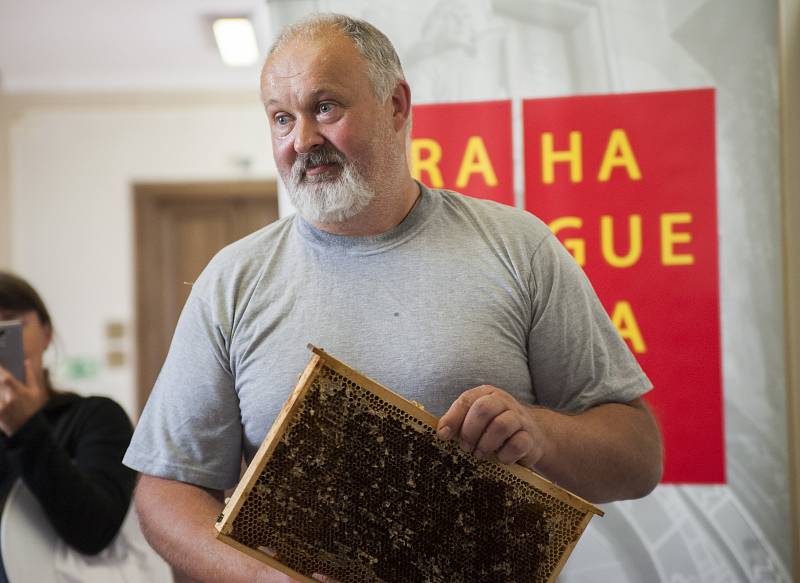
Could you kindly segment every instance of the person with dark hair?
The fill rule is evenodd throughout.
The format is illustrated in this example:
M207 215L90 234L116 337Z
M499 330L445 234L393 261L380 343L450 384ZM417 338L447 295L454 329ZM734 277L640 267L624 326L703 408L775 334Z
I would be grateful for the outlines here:
M113 400L102 397L86 397L54 389L42 358L53 337L53 324L47 308L37 292L24 279L7 272L0 272L0 320L16 320L22 323L25 363L25 380L17 379L0 366L0 496L3 504L15 482L20 478L39 502L50 524L61 539L80 553L94 555L105 549L116 536L129 509L137 473L120 463L134 430L125 411ZM0 568L0 580L6 580L5 568Z

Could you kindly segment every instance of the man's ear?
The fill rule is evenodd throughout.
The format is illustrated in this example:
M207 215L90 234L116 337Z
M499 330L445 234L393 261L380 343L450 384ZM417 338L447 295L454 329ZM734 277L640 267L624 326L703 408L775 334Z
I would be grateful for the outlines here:
M407 82L403 80L399 80L396 84L395 88L391 97L393 124L396 131L400 131L404 129L407 121L411 113L411 108L410 87Z

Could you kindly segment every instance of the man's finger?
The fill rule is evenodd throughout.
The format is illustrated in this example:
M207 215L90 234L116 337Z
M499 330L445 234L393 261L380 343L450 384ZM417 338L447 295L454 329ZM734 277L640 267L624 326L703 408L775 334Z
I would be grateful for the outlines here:
M466 415L462 424L460 432L460 442L462 449L472 452L496 417L508 410L507 403L497 395L493 394L487 394L475 400Z
M521 430L510 437L499 450L497 454L498 460L506 464L516 463L528 454L534 446L532 442L532 438L528 432Z
M491 387L485 386L480 386L466 391L459 396L453 403L445 414L441 417L437 426L437 434L440 439L447 440L451 439L459 434L465 417L473 402L478 398L488 393Z
M475 448L475 453L480 457L485 457L498 452L510 437L523 428L518 416L512 411L507 409L494 417L483 433Z

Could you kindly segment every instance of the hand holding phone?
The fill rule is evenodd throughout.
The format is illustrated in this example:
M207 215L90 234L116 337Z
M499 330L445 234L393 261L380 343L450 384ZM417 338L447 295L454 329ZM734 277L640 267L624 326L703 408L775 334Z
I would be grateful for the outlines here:
M0 324L0 364L4 369L12 374L15 378L21 382L25 383L24 354L22 336L22 324L18 321L2 321Z
M44 406L49 398L47 390L42 386L31 368L30 362L26 365L22 335L22 326L20 322L8 322L0 322L0 364L5 372L0 383L0 432L10 436L15 433Z

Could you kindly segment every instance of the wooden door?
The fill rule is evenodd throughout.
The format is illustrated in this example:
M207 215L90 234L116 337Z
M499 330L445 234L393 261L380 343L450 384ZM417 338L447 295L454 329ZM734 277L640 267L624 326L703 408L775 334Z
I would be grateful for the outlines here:
M275 182L234 182L229 183L155 184L139 184L134 187L135 202L137 326L138 379L139 412L144 405L166 356L180 312L189 294L191 285L214 254L226 245L270 223L278 218L277 189Z

